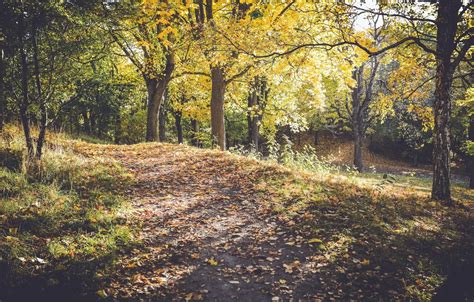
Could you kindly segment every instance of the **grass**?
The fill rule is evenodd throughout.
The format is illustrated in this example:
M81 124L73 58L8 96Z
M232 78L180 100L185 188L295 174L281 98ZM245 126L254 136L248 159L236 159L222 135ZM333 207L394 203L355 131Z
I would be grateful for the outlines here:
M372 293L374 301L388 295L382 293L389 288L394 291L388 294L396 300L430 301L443 284L450 284L451 290L470 297L474 296L473 290L462 286L463 282L457 279L472 279L473 274L468 272L474 265L474 218L466 206L472 206L474 190L468 190L462 182L453 183L454 196L459 202L457 207L446 207L429 199L430 179L412 176L398 176L387 178L383 174L371 173L362 174L333 169L319 174L320 166L315 170L300 163L283 167L273 164L274 169L264 174L257 186L269 209L297 232L307 238L313 238L322 258L330 260L330 265L322 269L322 275L327 274L327 279L332 281L326 285L328 291L336 291L341 288L341 283L348 282L352 288L358 286L365 294ZM366 281L376 277L379 288L375 289ZM339 277L337 272L344 272Z
M393 194L404 193L418 194L422 197L428 197L431 191L432 179L428 176L418 176L414 173L398 174L396 175L378 172L374 168L370 168L371 172L360 173L350 166L335 164L333 158L324 157L318 156L316 150L312 147L308 145L304 147L299 151L294 150L290 141L283 145L280 145L274 141L269 143L269 154L265 156L252 150L248 150L241 146L235 147L231 149L231 153L244 156L248 158L281 165L296 171L302 171L313 174L320 179L335 179L353 184L376 191L383 191L392 193ZM453 177L451 185L452 195L454 199L460 202L474 202L474 190L467 189L467 182Z
M127 201L122 194L123 190L133 183L133 176L113 160L99 157L87 158L70 150L71 142L63 135L54 134L48 138L48 144L41 162L27 172L21 163L15 169L0 166L0 272L2 276L0 283L0 292L7 295L16 295L15 290L32 282L41 286L45 286L52 282L62 287L74 280L87 283L89 289L95 287L98 280L96 275L97 270L104 269L113 263L116 254L132 246L136 240L134 231L127 225ZM10 125L1 135L0 144L4 153L18 154L18 150L24 150L19 129Z

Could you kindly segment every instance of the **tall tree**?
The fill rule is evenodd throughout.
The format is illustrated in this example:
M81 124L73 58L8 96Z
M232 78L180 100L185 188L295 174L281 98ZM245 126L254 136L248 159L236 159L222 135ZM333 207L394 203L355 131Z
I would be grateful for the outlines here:
M265 107L268 100L269 89L267 85L267 78L260 76L254 76L253 82L250 86L250 93L249 93L247 106L248 106L247 118L248 136L248 142L251 148L258 152L259 149L260 131L260 126L263 116L263 111Z
M235 49L229 48L229 42L225 39L221 39L222 30L219 29L219 22L224 23L223 28L232 23L235 31L238 26L238 21L244 17L250 6L236 2L228 6L224 3L220 3L218 9L213 5L213 1L207 0L205 4L203 0L199 0L197 8L195 10L195 35L204 43L199 43L203 53L209 62L211 84L211 134L213 140L221 150L226 150L226 137L224 111L224 105L226 89L231 82L242 76L251 68L250 64L239 67L239 52ZM214 11L220 12L216 17ZM224 56L220 53L226 52Z
M355 6L351 4L339 3L332 12L342 21L350 15L359 17L365 15L374 16L378 15L404 22L405 36L393 42L374 48L363 42L356 36L347 31L346 22L338 22L340 37L338 42L331 42L311 41L290 47L284 51L276 51L260 55L253 55L257 58L286 55L306 47L329 48L348 45L357 46L371 56L379 55L397 47L407 45L416 45L436 58L436 67L434 99L433 109L434 113L433 149L433 181L431 195L434 200L451 201L450 178L450 137L449 130L452 102L450 94L454 73L458 65L464 61L474 43L474 30L468 21L473 12L474 5L471 1L465 4L460 0L439 0L437 4L425 5L414 4L396 5L379 5L378 10ZM429 17L431 12L437 17L433 20ZM433 36L433 26L436 30ZM345 9L339 10L338 6Z
M171 2L144 1L139 3L132 1L131 4L120 4L124 10L117 14L115 10L105 9L110 21L108 31L115 42L120 48L124 54L135 66L143 77L147 91L147 106L146 141L159 141L158 122L158 117L163 98L176 64L172 40L175 41L177 31L172 22L179 20Z

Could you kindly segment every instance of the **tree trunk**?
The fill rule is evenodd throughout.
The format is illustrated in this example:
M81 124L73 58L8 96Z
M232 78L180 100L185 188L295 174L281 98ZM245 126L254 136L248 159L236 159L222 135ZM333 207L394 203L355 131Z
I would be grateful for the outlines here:
M0 50L0 131L2 130L5 123L6 117L6 97L4 92L5 90L5 66L4 61L5 59L4 55L4 51L1 47Z
M119 112L116 113L115 124L114 138L114 142L115 144L119 144L121 143L122 135L121 119L120 114Z
M87 110L83 110L82 113L81 112L84 122L84 131L88 134L92 133L91 132L90 120L88 115L88 111Z
M314 141L314 145L317 146L319 142L319 132L318 130L314 130L313 137Z
M45 140L47 121L47 115L46 102L43 98L42 92L42 88L40 74L39 58L38 56L37 33L36 26L34 26L32 39L33 43L33 52L34 70L36 86L37 94L37 98L39 102L40 115L39 132L36 149L36 159L40 160L42 156L42 151Z
M437 54L436 58L437 64L435 90L434 94L435 98L434 103L434 119L433 142L434 147L433 154L433 180L431 197L436 200L451 201L450 182L450 139L449 128L451 109L451 102L450 93L454 70L451 61L451 57L455 48L455 36L457 28L458 18L458 11L461 5L461 1L440 0L439 4L437 20Z
M358 171L362 173L363 167L362 153L363 129L363 112L361 104L361 95L363 87L363 64L361 67L357 68L353 71L352 75L357 84L355 88L353 89L351 97L352 99L352 127L354 143L354 151L353 164Z
M248 98L248 110L247 114L248 130L248 141L250 149L258 151L259 137L258 112L255 112L258 110L257 105L257 101L258 96L256 91L252 91Z
M97 130L96 123L96 117L93 111L91 110L89 113L90 129L90 133L93 135L97 135L97 133L96 128Z
M474 189L474 154L470 154L469 163L470 169L469 167L470 175L469 174L470 179L469 188ZM468 139L472 142L474 143L474 114L473 114L470 119L470 122L468 132Z
M450 80L445 78L449 77L447 76L445 68L438 68L438 73L442 72L444 75L438 75L435 90L434 117L435 119L433 135L433 143L434 147L433 154L433 173L432 198L436 200L450 200L451 196L450 191L450 138L449 131L450 103Z
M263 117L263 110L266 106L269 90L267 87L267 81L265 77L256 76L249 95L248 100L248 110L247 114L248 132L248 142L249 146L257 151L259 150L259 142L260 136L259 129L260 123Z
M212 67L211 70L212 90L211 99L211 129L213 144L217 143L221 150L225 150L226 148L225 126L224 115L224 99L226 84L224 77L224 71L219 67Z
M193 119L191 119L191 142L192 146L198 147L200 146L199 137L198 139L199 127L199 123L197 120Z
M183 139L182 122L181 124L182 117L182 113L180 112L175 112L174 115L175 119L175 123L177 134L178 142L179 144L183 144Z
M159 91L158 85L158 81L155 79L146 79L147 93L147 114L146 137L146 141L150 142L153 141L158 141L158 115L164 90Z
M146 137L146 141L150 142L153 141L158 141L158 115L162 100L168 84L171 78L172 73L175 65L173 52L166 55L166 65L165 69L161 78L151 78L144 74L145 81L147 88L147 114Z
M166 140L166 126L167 110L166 106L167 101L167 97L165 92L164 98L159 110L158 122L159 136L159 141L161 142L165 142Z
M24 133L27 150L28 160L33 159L34 155L34 149L31 134L28 116L29 97L28 82L28 68L27 55L24 43L24 26L23 15L19 19L19 43L21 75L21 81L22 97L19 108L20 117Z
M361 133L359 124L355 123L353 127L354 145L354 159L353 163L356 168L359 172L362 172L363 170L362 149L363 143L363 136Z

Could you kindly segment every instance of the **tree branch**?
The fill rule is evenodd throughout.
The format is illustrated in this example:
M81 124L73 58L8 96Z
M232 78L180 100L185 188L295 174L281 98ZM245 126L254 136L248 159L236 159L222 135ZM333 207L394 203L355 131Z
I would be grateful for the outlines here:
M251 66L252 65L249 65L246 67L238 73L229 78L230 79L225 80L225 83L226 85L230 83L234 80L242 76L248 71L250 70Z

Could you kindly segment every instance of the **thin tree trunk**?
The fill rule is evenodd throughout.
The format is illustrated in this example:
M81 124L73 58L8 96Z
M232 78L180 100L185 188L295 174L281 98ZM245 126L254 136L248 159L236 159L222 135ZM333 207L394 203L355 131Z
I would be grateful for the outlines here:
M255 88L251 93L248 98L248 110L247 114L248 132L248 141L250 149L258 150L258 138L259 134L258 123L258 113L256 112L257 100L258 97Z
M470 179L469 188L474 189L474 154L470 154L469 163ZM468 139L473 142L474 142L474 114L473 114L470 119L470 122L468 132Z
M116 144L120 144L121 142L122 135L122 131L121 122L120 113L118 113L116 114L115 125L114 142Z
M1 47L0 50L0 131L2 130L5 123L6 117L6 97L4 92L5 90L5 65L4 61L5 59L4 55L4 51Z
M182 118L182 113L180 112L175 112L174 114L176 130L177 132L178 143L181 144L183 144L183 139L182 122L181 124Z
M42 95L42 89L40 75L40 70L38 54L37 36L36 27L33 30L32 42L33 40L33 52L34 70L37 93L37 98L39 101L40 116L39 133L36 149L36 157L39 161L41 159L43 146L45 141L46 130L47 120L47 111L45 101Z
M457 28L458 16L458 11L461 5L461 0L452 1L446 0L440 0L439 4L437 22L437 59L436 81L435 85L433 145L434 145L433 156L433 180L431 197L436 200L451 201L450 180L450 137L449 128L451 109L450 91L454 72L451 61L451 57L455 48L455 36Z
M90 119L89 119L87 110L83 110L82 113L81 113L84 120L84 131L88 134L92 133L91 132Z
M318 146L319 140L319 132L318 130L314 130L313 136L314 142L315 147L317 144Z
M353 163L356 168L359 172L362 172L363 170L362 149L363 143L363 137L360 130L360 127L356 122L353 127L354 145L354 161Z
M199 123L197 120L193 119L191 119L191 144L196 147L198 147L200 146L199 137L198 139L199 127Z
M161 142L165 142L166 140L166 126L167 110L166 105L167 101L167 97L166 94L162 104L161 105L159 111L158 121L159 137L159 141Z
M361 101L361 94L363 87L363 73L364 67L363 65L360 67L355 69L352 75L356 82L356 86L352 92L352 126L354 145L354 151L353 164L358 171L362 173L363 167L362 152L362 148L363 132L361 131L363 126L363 119Z
M28 160L33 159L34 155L34 149L31 134L28 116L29 97L28 84L28 68L27 55L24 43L24 25L23 16L21 16L19 20L19 42L21 74L21 81L22 97L19 110L21 122L22 123L27 149Z
M97 133L96 128L97 130L96 123L96 117L93 111L91 110L89 113L90 129L90 133L93 135L97 135Z
M224 98L226 86L223 69L219 67L212 67L211 70L212 90L211 99L211 131L212 135L213 143L217 143L221 150L225 150L226 148L225 126L224 115Z

